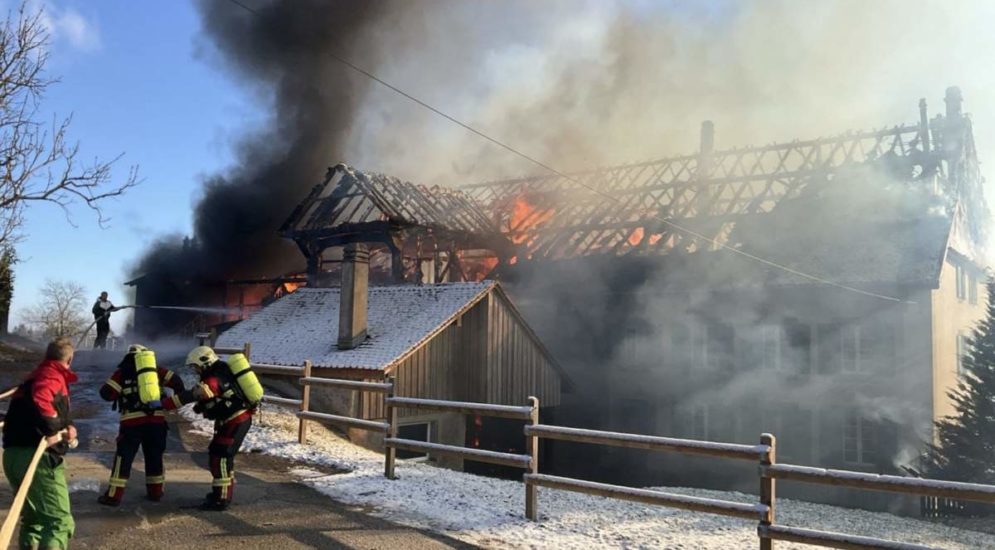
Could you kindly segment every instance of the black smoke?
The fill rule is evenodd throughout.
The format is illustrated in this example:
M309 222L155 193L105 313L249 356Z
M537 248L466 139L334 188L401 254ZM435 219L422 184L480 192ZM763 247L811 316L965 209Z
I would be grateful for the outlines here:
M329 2L321 0L245 2L251 11L230 2L203 0L198 5L211 53L221 64L272 108L268 126L236 143L237 163L227 171L205 178L202 196L195 207L193 236L164 238L152 245L137 263L133 274L146 276L138 297L140 304L213 304L218 291L206 283L242 278L278 276L303 267L303 258L293 244L281 238L277 231L291 210L323 176L326 167L343 160L343 144L349 140L361 101L371 82L334 59L339 55L374 70L380 55L362 35L391 10L385 2Z

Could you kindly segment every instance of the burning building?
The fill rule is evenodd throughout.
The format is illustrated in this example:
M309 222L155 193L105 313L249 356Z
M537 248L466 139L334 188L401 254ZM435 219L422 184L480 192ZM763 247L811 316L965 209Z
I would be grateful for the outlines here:
M308 293L336 294L347 246L362 245L369 250L369 280L379 286L396 285L399 293L417 293L436 285L500 279L505 289L492 303L517 304L536 331L521 341L544 342L575 385L574 397L565 397L556 418L564 424L650 434L751 443L765 430L779 435L782 458L799 463L889 473L913 462L932 435L933 421L953 412L947 392L955 386L968 335L983 312L987 271L982 258L988 216L971 125L957 88L949 88L944 113L931 118L922 100L917 123L824 138L726 150L716 150L713 124L703 123L698 153L563 176L559 174L471 185L458 190L425 187L339 165L332 168L279 229L305 258ZM729 465L704 462L697 472L673 467L668 458L621 450L566 449L577 459L551 464L569 474L632 483L695 483L727 488L748 476ZM248 337L250 321L229 334L235 346ZM848 501L842 491L799 496ZM462 393L459 398L491 400L491 393ZM267 303L283 283L270 279ZM489 335L507 325L484 324L480 330ZM399 366L388 361L376 367L385 372ZM447 316L430 331L453 323ZM353 403L366 416L378 414Z
M308 287L283 296L221 335L218 345L226 348L250 343L254 362L282 365L300 365L309 360L316 376L379 381L385 376L395 376L397 396L521 405L531 396L538 396L546 414L558 407L567 378L500 286L494 281L468 282L460 260L463 247L503 246L498 233L460 233L452 227L461 220L450 216L476 212L460 211L462 194L441 195L457 206L455 210L429 209L430 192L380 176L370 176L339 164L284 223L284 234L295 240L308 260ZM513 449L524 446L521 422L510 425L475 418L467 423L461 414L402 411L400 425L402 437L478 448L484 440L511 442ZM385 419L382 396L317 388L311 395L313 409L367 419ZM378 271L393 284L369 285L377 251L390 261ZM423 245L430 255L410 258L411 267L419 275L413 284L403 284L408 270L404 266L410 252L421 254ZM420 200L401 195L386 200L382 190L426 192ZM349 437L375 447L382 442L357 429ZM453 468L480 468L445 456L432 458ZM336 246L338 260L328 268L325 251ZM486 218L477 215L475 229L487 230ZM441 262L444 268L436 273L423 265L437 266ZM451 276L459 282L443 282Z
M583 426L658 435L754 443L763 431L778 434L781 458L798 463L889 473L913 462L932 435L932 422L953 412L947 392L955 387L968 336L984 311L986 270L982 258L988 216L969 117L963 114L960 90L950 87L945 96L946 112L931 119L922 100L918 123L828 138L716 151L712 123L703 123L699 153L561 177L553 175L474 185L463 189L493 212L509 212L520 222L506 233L516 246L513 257L495 269L579 387L573 422ZM706 463L695 473L673 467L667 458L633 451L611 450L563 465L579 475L610 477L633 484L698 483L724 488L747 476L732 466ZM847 494L821 492L805 497L847 501Z

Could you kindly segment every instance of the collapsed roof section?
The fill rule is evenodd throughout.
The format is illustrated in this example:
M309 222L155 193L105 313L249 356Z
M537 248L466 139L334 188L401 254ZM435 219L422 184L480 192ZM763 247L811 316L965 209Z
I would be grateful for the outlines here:
M321 272L322 254L326 249L351 243L381 243L391 251L393 268L398 278L403 278L403 258L416 258L444 249L453 260L457 251L484 249L500 254L510 250L510 243L499 232L496 225L473 200L460 191L438 187L427 188L381 174L360 172L343 163L329 169L323 182L315 186L309 195L293 212L281 228L282 235L295 241L307 259L309 278Z
M714 152L712 124L703 124L699 153L569 175L550 175L471 185L463 189L508 224L502 229L518 247L518 259L554 260L593 255L657 255L743 245L734 229L739 222L776 214L778 207L806 195L806 191L847 178L847 168L869 167L882 176L879 182L907 182L946 199L944 208L955 224L961 224L975 247L984 241L983 223L987 218L970 119L961 112L961 94L957 87L946 90L946 116L927 117L925 101L920 101L920 123L866 132L848 133L833 137Z

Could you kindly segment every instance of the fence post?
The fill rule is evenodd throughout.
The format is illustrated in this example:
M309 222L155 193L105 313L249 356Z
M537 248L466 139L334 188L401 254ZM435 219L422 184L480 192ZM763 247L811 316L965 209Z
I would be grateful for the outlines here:
M304 383L302 389L300 411L305 412L309 411L310 390L311 392L310 384ZM299 443L303 445L307 443L307 420L303 417L299 417L299 424L298 439ZM303 367L303 377L308 378L311 376L312 364L310 360L305 360Z
M776 464L776 439L774 435L765 432L761 437L761 444L769 447L769 450L760 457L760 474L761 478L760 495L761 504L767 505L768 511L760 522L758 528L761 550L773 550L773 540L765 536L764 527L772 525L775 520L776 480L768 475L766 467Z
M526 453L531 457L527 474L538 474L539 450L539 437L533 433L526 434ZM533 521L537 520L537 496L538 487L535 485L526 477L525 481L526 497L526 518ZM534 427L539 423L539 401L537 397L531 396L529 398L531 410L529 419L526 425Z
M396 380L394 376L389 376L386 381L390 384L390 388L385 395L384 401L385 405L385 415L387 420L388 426L386 437L391 438L396 438L398 429L397 420L398 415L397 410L389 400L395 396L395 386ZM385 477L392 480L396 479L395 474L396 449L385 445Z
M251 361L251 344L250 342L246 342L243 347L243 353L245 357Z
M209 332L209 343L210 347L214 348L217 341L218 334L216 327L212 327Z

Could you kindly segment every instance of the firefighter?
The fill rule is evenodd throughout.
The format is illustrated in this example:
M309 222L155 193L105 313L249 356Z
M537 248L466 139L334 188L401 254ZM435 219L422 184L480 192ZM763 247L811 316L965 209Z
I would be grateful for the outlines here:
M3 469L15 492L25 480L30 484L22 514L18 548L67 548L75 527L71 511L63 457L76 437L76 430L71 421L69 385L77 381L77 375L70 369L74 353L72 344L68 339L60 338L48 344L44 360L26 379L12 396L3 427ZM31 480L24 479L35 452L44 436L49 445L41 459Z
M168 425L159 401L144 402L140 384L149 383L156 385L155 389L170 388L175 395L185 390L182 379L166 368L154 367L154 354L151 368L139 369L136 365L136 356L149 357L151 351L140 345L132 345L114 372L99 390L103 399L114 403L114 407L120 411L120 422L117 446L107 491L98 497L98 502L103 505L118 506L122 500L126 484L130 476L133 460L141 446L145 461L146 498L157 503L163 496L165 476L163 458L166 446Z
M200 508L204 510L224 511L231 502L235 485L234 460L249 429L256 406L249 401L232 372L227 362L220 360L211 347L201 346L193 349L188 355L185 363L201 377L199 383L191 389L164 400L163 405L168 410L174 410L188 403L195 402L194 411L215 422L213 437L208 448L210 469L213 477L212 491L207 494Z
M108 299L108 293L104 290L92 307L91 312L93 314L97 330L93 347L96 349L101 348L106 349L106 341L110 331L110 317L111 313L118 310Z

